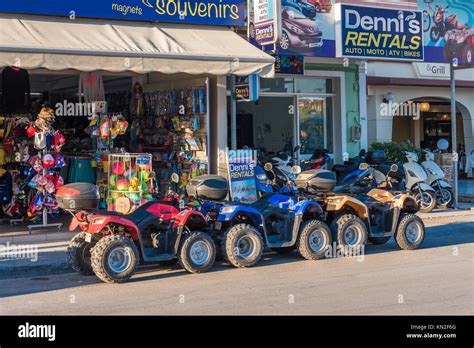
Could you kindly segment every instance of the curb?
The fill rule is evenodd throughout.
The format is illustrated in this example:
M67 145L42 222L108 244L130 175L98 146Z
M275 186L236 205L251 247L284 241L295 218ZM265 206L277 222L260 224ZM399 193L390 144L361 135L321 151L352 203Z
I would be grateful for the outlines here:
M12 243L35 243L53 241L65 241L71 239L75 234L75 232L55 232L53 233L49 233L25 234L18 234L7 236L0 236L0 244L9 242Z

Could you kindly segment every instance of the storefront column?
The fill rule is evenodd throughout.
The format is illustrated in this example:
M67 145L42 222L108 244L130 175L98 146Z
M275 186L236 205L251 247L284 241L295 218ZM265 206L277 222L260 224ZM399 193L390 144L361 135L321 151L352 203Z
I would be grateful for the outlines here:
M367 70L367 62L363 61L364 62L358 62L359 74L358 82L359 84L359 120L361 128L360 149L367 149L368 145L367 112L367 86L366 82Z
M381 107L385 93L390 90L383 90L375 88L369 88L368 109L372 111L368 115L367 125L368 133L368 141L369 145L374 142L390 142L392 138L393 118L388 116L381 116Z
M228 142L227 135L228 128L227 113L226 76L217 76L209 79L210 99L210 117L211 121L210 136L211 151L210 152L210 172L212 173L226 176L227 170L225 159L225 150L227 147Z

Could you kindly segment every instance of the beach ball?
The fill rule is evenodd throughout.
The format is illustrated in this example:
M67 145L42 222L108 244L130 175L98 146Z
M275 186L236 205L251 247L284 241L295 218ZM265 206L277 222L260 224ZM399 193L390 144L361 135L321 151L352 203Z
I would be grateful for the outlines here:
M117 180L118 180L118 176L116 175L111 175L109 179L109 185L111 188L116 186Z
M136 176L136 174L135 170L134 170L130 168L131 169L127 169L124 173L125 178L130 179L135 176Z
M115 162L111 164L111 172L116 175L121 175L124 173L124 169L125 169L124 163L120 162Z
M142 181L148 181L149 177L149 172L147 171L143 171L140 173L140 177Z
M119 179L118 181L117 179L116 186L117 190L122 191L126 191L128 190L130 185L130 181L127 179Z
M141 200L140 194L138 193L132 193L128 194L128 197L133 204L140 204Z

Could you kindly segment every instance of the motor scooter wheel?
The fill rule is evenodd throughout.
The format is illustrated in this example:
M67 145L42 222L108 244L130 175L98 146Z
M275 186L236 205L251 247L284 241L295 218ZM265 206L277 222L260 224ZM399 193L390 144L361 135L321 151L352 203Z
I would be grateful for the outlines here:
M178 252L178 259L181 266L187 271L191 273L203 273L211 269L214 264L216 257L216 247L212 237L205 233L201 232L191 232L185 236Z
M400 248L404 250L413 250L418 248L423 243L425 236L425 227L423 222L420 217L414 214L407 214L402 216L398 225L397 230L395 234L395 239Z
M229 228L223 237L221 244L223 255L228 263L235 267L241 268L252 267L260 260L263 252L263 241L260 234L256 228L248 224L238 224Z
M86 232L80 232L73 237L70 241L67 250L67 254L69 263L72 269L81 274L87 276L94 275L91 264L91 249L95 244L91 242L86 242Z
M135 273L139 260L139 254L136 246L132 239L121 235L107 235L98 241L94 248L91 251L91 262L93 271L98 278L104 282L109 283L123 283L129 280L131 276Z
M352 256L358 253L362 252L362 248L367 244L368 234L366 225L358 216L351 214L346 214L338 217L331 224L331 230L333 235L333 239L336 240L344 255L348 256Z
M421 213L429 213L435 208L436 204L436 200L435 195L430 192L426 191L416 192L414 198L418 206Z
M439 208L448 208L452 206L454 202L454 197L453 193L451 189L443 188L440 189L440 190L436 192L436 206Z
M332 238L330 229L324 222L317 220L307 220L301 227L299 236L297 242L297 248L302 257L308 260L317 260L323 258L328 248L332 242Z

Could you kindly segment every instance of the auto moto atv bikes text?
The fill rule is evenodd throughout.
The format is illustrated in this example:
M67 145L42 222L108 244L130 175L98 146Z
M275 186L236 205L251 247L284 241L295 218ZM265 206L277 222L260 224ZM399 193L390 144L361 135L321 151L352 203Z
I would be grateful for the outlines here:
M74 216L69 230L74 230L79 226L81 230L70 242L67 254L74 269L84 275L95 275L101 280L108 283L121 283L126 281L134 274L139 263L174 263L178 261L183 268L192 273L200 273L209 270L214 264L216 253L216 247L213 240L208 233L209 227L203 214L192 209L179 210L175 207L155 202L147 202L130 214L126 215L113 212L91 212L98 199L91 194L95 189L95 185L83 183L64 185L57 193L58 201L61 207L72 212Z

